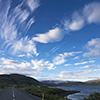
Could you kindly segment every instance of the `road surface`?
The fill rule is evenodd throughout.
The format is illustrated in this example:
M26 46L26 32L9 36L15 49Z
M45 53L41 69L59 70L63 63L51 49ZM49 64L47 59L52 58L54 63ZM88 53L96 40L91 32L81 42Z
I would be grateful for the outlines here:
M35 96L32 96L26 93L21 91L14 87L11 88L1 93L0 94L0 100L41 100L41 99Z

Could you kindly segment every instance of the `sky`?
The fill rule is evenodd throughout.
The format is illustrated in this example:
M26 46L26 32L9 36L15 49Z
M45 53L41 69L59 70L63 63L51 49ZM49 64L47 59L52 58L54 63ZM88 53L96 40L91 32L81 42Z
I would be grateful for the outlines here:
M98 0L0 0L0 74L8 74L15 73L27 75L37 79L38 80L54 80L75 81L86 81L100 78L100 9L100 1Z

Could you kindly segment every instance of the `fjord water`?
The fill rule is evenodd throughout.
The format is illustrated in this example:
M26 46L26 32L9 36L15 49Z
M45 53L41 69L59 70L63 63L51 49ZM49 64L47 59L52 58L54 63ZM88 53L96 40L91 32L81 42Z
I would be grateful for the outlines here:
M100 86L59 86L56 88L60 88L64 90L71 90L80 91L80 93L76 93L71 95L68 95L67 97L72 100L81 100L85 98L83 97L87 97L91 94L95 92L100 92Z

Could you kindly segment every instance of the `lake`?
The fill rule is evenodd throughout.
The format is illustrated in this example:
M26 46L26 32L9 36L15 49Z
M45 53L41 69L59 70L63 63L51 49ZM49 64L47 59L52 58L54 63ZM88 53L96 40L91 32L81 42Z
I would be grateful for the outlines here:
M80 91L80 93L76 93L71 95L68 95L67 97L72 100L81 100L85 98L83 97L87 97L91 94L95 92L100 92L100 86L57 86L57 88L60 88L64 90L71 90Z

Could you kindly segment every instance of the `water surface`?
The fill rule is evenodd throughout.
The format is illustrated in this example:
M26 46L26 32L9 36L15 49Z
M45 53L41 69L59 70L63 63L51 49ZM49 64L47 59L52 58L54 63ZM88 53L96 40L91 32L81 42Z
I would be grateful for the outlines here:
M81 100L85 98L83 97L87 97L91 94L95 92L100 92L100 86L57 86L57 88L60 88L64 90L71 90L80 91L80 93L76 93L71 95L68 95L67 97L72 100Z

